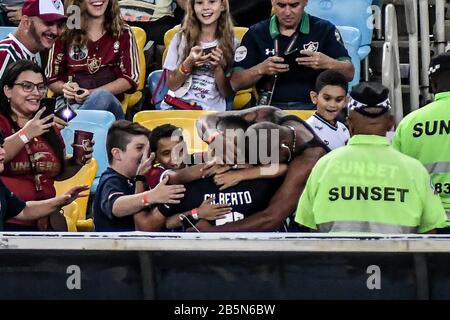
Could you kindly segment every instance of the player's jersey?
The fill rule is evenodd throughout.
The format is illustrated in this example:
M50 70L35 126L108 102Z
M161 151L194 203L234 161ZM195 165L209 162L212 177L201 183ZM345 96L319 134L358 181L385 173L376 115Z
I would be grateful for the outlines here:
M230 222L237 221L266 208L272 196L276 191L281 183L281 179L263 179L243 181L237 185L221 191L219 189L214 182L213 178L208 178L195 181L185 185L186 190L180 204L172 205L160 205L159 209L163 215L168 216L188 211L194 208L198 208L205 199L214 198L214 203L221 204L229 204L232 208L233 212L229 214L224 218L216 221L216 225L221 225Z

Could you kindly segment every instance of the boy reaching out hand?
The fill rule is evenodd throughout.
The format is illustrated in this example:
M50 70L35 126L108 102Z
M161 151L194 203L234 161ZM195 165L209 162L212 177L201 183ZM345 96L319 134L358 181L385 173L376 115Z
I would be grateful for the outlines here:
M94 218L96 231L132 231L136 230L159 231L165 224L165 217L153 210L149 209L151 205L163 203L177 204L184 195L185 188L181 185L167 185L167 178L150 191L146 191L145 180L145 175L152 166L154 155L149 155L149 130L136 123L124 120L114 122L108 132L106 149L108 156L109 166L101 176L99 184L94 201Z

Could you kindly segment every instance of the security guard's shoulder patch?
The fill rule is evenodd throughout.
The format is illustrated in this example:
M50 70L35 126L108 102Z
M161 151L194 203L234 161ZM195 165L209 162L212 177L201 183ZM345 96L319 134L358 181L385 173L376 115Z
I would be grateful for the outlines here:
M248 52L247 48L245 46L241 46L236 49L234 58L235 62L240 62L244 60L247 56L247 52Z

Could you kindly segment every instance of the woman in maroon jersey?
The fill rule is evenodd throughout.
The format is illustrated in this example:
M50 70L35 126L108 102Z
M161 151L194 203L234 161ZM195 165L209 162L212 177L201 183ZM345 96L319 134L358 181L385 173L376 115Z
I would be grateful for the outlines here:
M77 163L65 157L64 143L58 130L53 121L53 114L43 116L44 109L40 107L40 101L47 93L47 84L43 70L34 62L26 60L19 60L8 69L4 75L0 95L0 127L5 137L4 147L6 154L4 161L5 169L0 178L10 191L23 201L45 200L55 196L54 181L67 179L75 174L82 167L83 163ZM5 230L37 230L36 222L22 221L10 218L5 226ZM39 222L39 229L47 230L47 218ZM85 157L87 162L92 156L92 148L89 148L88 153Z
M136 90L139 78L139 65L137 45L131 28L121 19L119 7L117 1L107 0L96 1L80 0L69 0L65 2L66 7L75 6L81 8L81 26L66 26L60 39L58 39L50 52L46 71L50 88L58 94L63 96L74 104L75 108L86 109L106 110L112 112L118 120L125 118L119 101L123 99L125 93L131 93Z

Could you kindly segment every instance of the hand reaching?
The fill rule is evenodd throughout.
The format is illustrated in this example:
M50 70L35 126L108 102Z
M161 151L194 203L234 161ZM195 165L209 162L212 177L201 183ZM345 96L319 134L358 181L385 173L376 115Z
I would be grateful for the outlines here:
M237 170L232 170L227 172L219 174L216 174L214 178L214 183L215 181L216 185L220 187L219 190L224 190L238 184L242 181L242 173Z
M81 186L76 186L72 188L63 195L55 198L56 200L57 198L58 206L62 207L67 205L69 204L78 198L82 197L86 197L90 195L88 194L80 194L81 192L86 191L90 189L88 185L79 185Z
M169 177L166 176L153 190L147 191L149 200L151 204L159 203L176 204L180 203L180 199L184 197L184 191L186 190L183 185L167 185Z
M203 201L203 202L197 210L197 211L199 218L204 219L211 221L219 219L224 218L226 214L230 213L233 209L227 204L213 204L214 199L213 198L209 198Z

